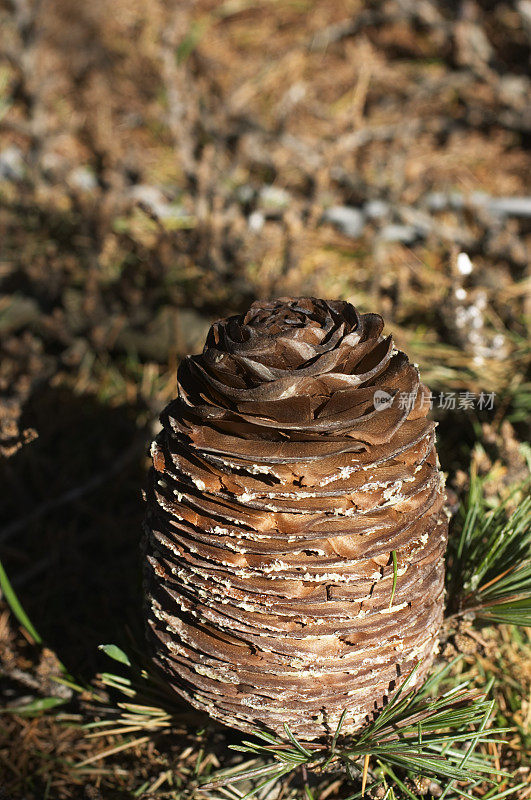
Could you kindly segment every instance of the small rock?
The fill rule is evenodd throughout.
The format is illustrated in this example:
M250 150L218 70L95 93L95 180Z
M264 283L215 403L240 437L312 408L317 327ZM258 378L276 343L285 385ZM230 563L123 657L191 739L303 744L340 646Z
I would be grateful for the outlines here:
M169 203L157 208L157 216L161 219L169 222L178 223L178 227L193 227L195 224L195 218L189 214L185 208L180 203Z
M159 209L167 204L167 200L163 193L157 187L145 184L138 184L129 189L129 196L134 200L145 205L146 206L155 213L157 209Z
M52 151L45 151L41 157L40 162L40 167L47 180L56 181L64 178L68 167L68 163L63 156L56 152Z
M381 219L389 215L390 210L390 206L387 202L380 200L376 199L370 201L366 203L364 207L364 211L366 215L369 219Z
M501 100L513 108L521 109L525 108L528 102L530 87L531 82L527 76L521 75L508 74L500 77L499 84L499 91Z
M117 333L113 332L114 340L113 346L117 351L134 353L141 359L164 363L171 352L185 353L196 352L200 349L210 326L210 321L193 309L180 309L164 306L154 317L146 327L127 324ZM112 320L109 328L114 329Z
M417 236L424 237L428 235L433 228L434 224L432 216L424 211L415 208L413 207L403 206L398 209L402 223L408 226L412 226L416 230Z
M84 191L92 191L97 188L98 185L96 177L90 167L82 165L77 167L70 172L68 176L68 183L74 188Z
M442 192L431 192L425 196L425 204L430 211L438 212L450 207L456 211L464 207L464 199L462 194L458 192L450 192L446 193Z
M255 233L260 232L263 227L265 220L264 214L260 211L256 210L251 213L248 218L248 226L251 231Z
M465 252L460 252L457 256L456 264L457 270L461 275L468 275L472 273L473 269L473 265L469 256Z
M158 187L145 184L139 184L131 188L129 194L132 199L144 206L158 219L167 221L180 223L182 227L187 227L193 224L193 219L181 204L174 202L170 202Z
M518 0L517 7L520 14L525 27L531 32L531 0Z
M338 228L345 235L352 238L356 238L360 236L363 230L365 221L365 216L363 212L357 208L345 206L333 206L325 210L323 216L323 220L332 224Z
M0 314L0 334L5 335L39 322L41 318L41 312L37 302L32 297L26 297L21 294L16 294L9 296L2 296L3 304Z
M409 225L390 224L385 226L380 233L380 238L386 242L400 242L406 244L412 243L418 236L418 231L416 227Z
M8 147L0 153L0 179L11 180L13 181L20 180L24 177L24 161L22 151L17 146L13 145Z
M250 203L254 199L255 195L255 191L252 186L246 184L239 186L236 190L236 196L239 202L243 205Z
M425 196L425 203L430 211L438 212L443 210L447 208L448 204L448 197L445 193L441 192L432 192Z
M177 312L178 325L177 326L180 337L179 345L183 348L185 353L195 353L202 349L203 344L211 325L211 320L208 319L194 309L181 308Z
M476 207L483 207L487 206L490 201L490 196L486 192L482 191L475 191L471 193L469 200L469 204Z
M493 198L488 202L488 208L491 213L502 216L511 216L528 218L531 217L531 196L523 196L519 197Z
M265 211L281 211L288 207L291 199L290 195L285 189L271 185L262 187L259 193L259 204Z

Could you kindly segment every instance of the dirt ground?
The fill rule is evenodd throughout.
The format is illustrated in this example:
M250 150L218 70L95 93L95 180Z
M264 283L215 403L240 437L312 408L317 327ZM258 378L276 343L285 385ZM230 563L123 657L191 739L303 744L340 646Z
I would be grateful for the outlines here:
M4 708L58 693L49 676L60 674L60 663L85 686L107 665L98 644L143 642L139 548L148 447L161 409L175 394L178 359L201 348L211 320L245 309L255 298L298 294L350 300L363 311L379 311L434 393L495 393L492 409L446 407L435 401L441 460L456 505L464 488L473 447L482 469L497 468L493 496L525 476L529 412L529 355L526 322L529 306L531 80L529 76L531 5L528 0L440 2L433 0L235 0L184 2L171 0L0 0L0 510L0 557L21 602L47 647L44 651L23 633L4 603L0 620L0 676ZM179 762L183 777L197 770L198 742L152 739L79 770L80 763L122 739L87 739L79 726L93 717L75 696L59 717L51 713L0 716L0 798L178 797L156 781ZM516 687L513 711L522 730L529 725L528 639L504 633L497 647ZM223 738L209 752L210 763L222 761ZM522 757L519 768L529 776L529 762Z

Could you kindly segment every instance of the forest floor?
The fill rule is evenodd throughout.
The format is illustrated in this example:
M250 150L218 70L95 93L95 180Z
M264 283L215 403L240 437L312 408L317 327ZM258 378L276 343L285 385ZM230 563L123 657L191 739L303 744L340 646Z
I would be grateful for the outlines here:
M238 734L215 727L182 708L183 729L89 737L84 724L111 717L117 699L101 679L110 662L97 645L113 643L142 659L142 600L139 551L148 447L161 409L176 393L176 369L182 355L199 350L211 320L243 310L253 299L294 294L347 299L364 311L378 311L434 394L440 456L455 509L467 488L470 461L486 476L491 506L527 475L526 425L529 418L529 251L531 243L529 57L531 5L527 0L443 2L432 0L294 0L165 2L157 0L2 0L0 4L0 452L0 560L43 645L17 622L4 599L0 606L0 670L2 707L0 717L0 797L9 800L193 796L199 776L225 764L227 741L239 742ZM449 650L465 652L455 680L465 673L484 685L489 674L497 676L500 721L521 732L494 756L525 781L530 780L531 644L527 632L503 627L461 631L448 641ZM316 786L316 800L348 796L352 789L344 778ZM83 691L56 682L66 671ZM479 395L492 397L492 407L478 408ZM470 408L461 399L467 391L475 397ZM283 787L273 800L300 789Z

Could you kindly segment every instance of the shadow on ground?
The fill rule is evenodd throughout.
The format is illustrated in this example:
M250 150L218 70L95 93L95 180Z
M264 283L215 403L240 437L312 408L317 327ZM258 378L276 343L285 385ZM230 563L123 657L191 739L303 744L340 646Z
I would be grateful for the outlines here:
M96 398L50 388L36 394L26 407L23 423L38 430L39 438L0 466L0 479L5 492L1 501L3 524L0 534L0 556L21 602L44 641L74 675L89 678L102 663L97 647L101 643L131 644L131 637L142 644L141 578L139 546L143 513L141 490L145 477L148 431L137 427L138 408L127 406L113 408L100 404Z

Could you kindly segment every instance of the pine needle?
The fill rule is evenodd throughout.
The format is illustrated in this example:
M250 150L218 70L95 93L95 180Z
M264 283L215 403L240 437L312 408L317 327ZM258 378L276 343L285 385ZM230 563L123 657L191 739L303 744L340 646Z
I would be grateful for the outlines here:
M361 798L365 795L369 780L374 784L378 777L370 767L370 759L373 755L385 773L392 777L396 770L411 778L421 774L467 782L492 781L493 777L507 774L495 769L491 758L482 752L477 752L478 745L504 733L509 729L487 729L493 710L493 702L472 691L467 683L456 686L438 697L433 697L429 694L445 676L452 665L448 665L417 690L411 688L420 665L416 666L375 720L355 735L339 735L347 713L343 713L328 747L318 743L302 744L286 729L287 741L268 733L255 732L258 741L244 740L241 745L233 745L232 749L249 754L250 760L235 770L214 774L203 788L214 789L253 780L257 775L267 775L270 782L276 772L289 779L302 767L321 773L325 768L345 768L355 781L361 776Z
M149 741L149 736L145 736L121 744L117 746L107 749L76 764L76 768L80 768L99 760L139 745Z
M0 561L0 588L11 610L22 626L30 635L36 644L42 644L42 640L22 606L8 578L2 563Z
M449 541L448 554L448 577L450 602L454 612L451 616L473 615L480 620L525 626L531 626L531 499L528 495L529 483L520 484L506 500L493 509L489 509L485 493L485 485L489 476L480 479L473 465L470 476L470 488L455 530ZM512 513L508 513L508 504L518 495L524 496Z
M368 774L370 753L367 753L364 758L362 781L361 794L364 798Z

